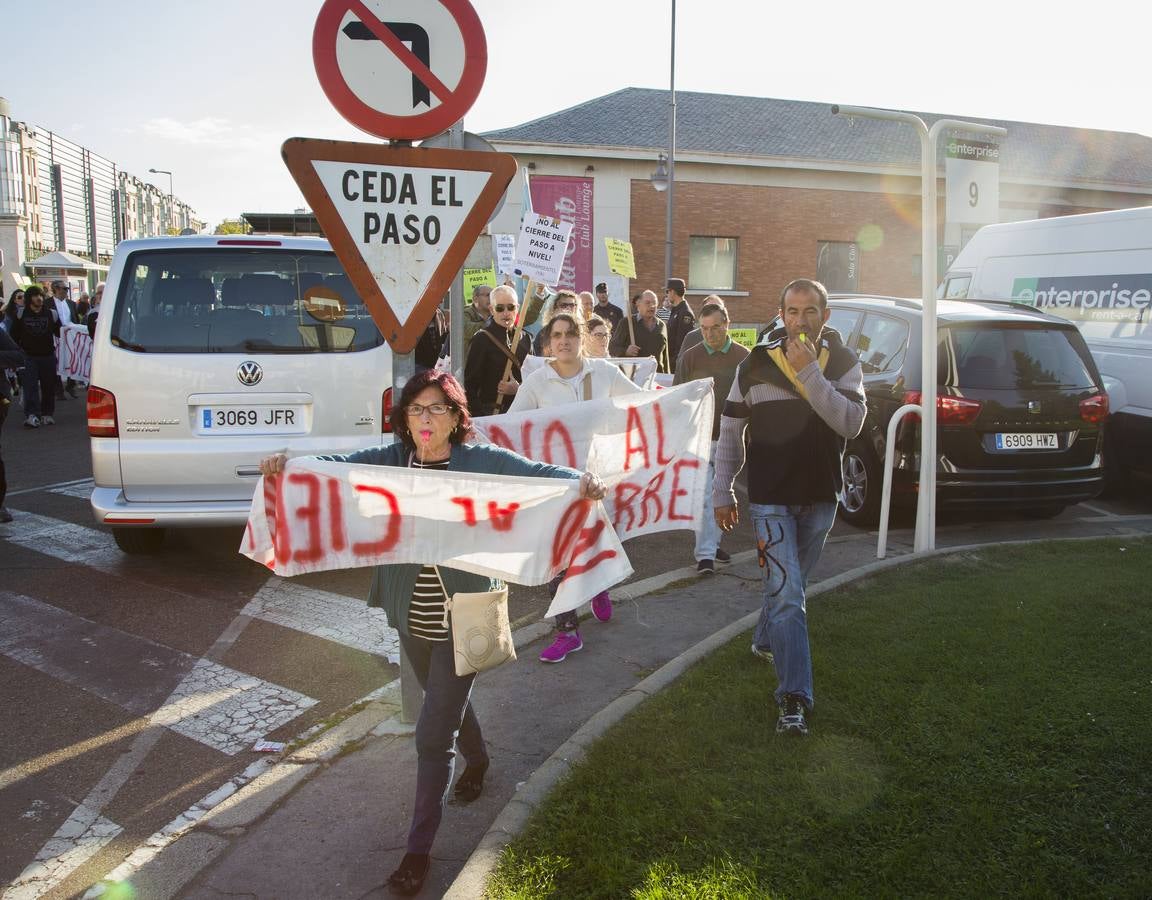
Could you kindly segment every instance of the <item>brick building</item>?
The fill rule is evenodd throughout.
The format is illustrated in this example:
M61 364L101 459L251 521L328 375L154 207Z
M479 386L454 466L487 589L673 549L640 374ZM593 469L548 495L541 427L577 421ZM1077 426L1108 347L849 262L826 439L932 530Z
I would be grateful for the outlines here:
M673 271L688 281L690 301L712 292L724 295L736 322L762 322L785 283L796 276L820 276L832 289L914 296L920 291L920 147L914 129L896 122L835 117L826 104L759 98L678 92L673 231ZM606 280L618 298L644 288L662 288L664 276L666 195L653 190L650 177L668 143L668 91L627 88L524 124L484 134L501 151L513 153L533 180L545 178L577 184L592 197L590 264L582 270L578 290ZM1006 127L1009 133L1000 140L1000 222L1152 204L1152 137L1028 123L971 119L960 114L947 116ZM609 272L603 238L630 239L635 250L638 278L626 286ZM516 180L490 230L516 233L523 204L523 184ZM976 229L944 222L943 147L939 158L941 243L959 249ZM942 115L917 113L929 125Z

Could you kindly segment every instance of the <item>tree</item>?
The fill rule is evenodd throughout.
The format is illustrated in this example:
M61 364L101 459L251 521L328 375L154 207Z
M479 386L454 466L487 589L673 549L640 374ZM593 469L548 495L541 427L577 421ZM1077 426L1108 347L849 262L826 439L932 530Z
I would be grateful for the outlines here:
M251 233L251 227L247 222L242 219L225 219L215 227L214 234L218 235L239 234L247 234Z

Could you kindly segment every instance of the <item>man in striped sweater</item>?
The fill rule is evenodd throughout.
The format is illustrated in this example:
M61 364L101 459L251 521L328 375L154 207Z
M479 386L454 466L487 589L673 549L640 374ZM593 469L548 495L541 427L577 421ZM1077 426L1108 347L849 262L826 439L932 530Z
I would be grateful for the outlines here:
M714 508L717 524L727 532L739 521L733 482L745 463L745 432L749 456L748 487L750 508L764 580L763 608L754 635L753 654L774 661L779 684L775 696L779 709L776 733L807 735L807 719L813 705L813 677L806 619L805 584L820 555L835 516L837 495L842 487L841 461L846 440L859 434L867 410L860 363L834 330L824 327L829 315L827 291L820 282L797 278L785 288L780 302L784 326L768 334L741 365L724 408L715 459Z

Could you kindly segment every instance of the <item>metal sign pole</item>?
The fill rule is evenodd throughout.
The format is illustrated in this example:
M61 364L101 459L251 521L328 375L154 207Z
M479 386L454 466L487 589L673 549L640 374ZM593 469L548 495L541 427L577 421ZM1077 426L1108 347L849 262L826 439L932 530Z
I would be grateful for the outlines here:
M423 693L409 659L401 644L400 655L400 674L402 707L401 712L401 721L407 723L416 723L423 701ZM415 362L413 353L400 354L392 352L392 371L393 403L398 403L405 384L415 375ZM399 442L399 436L394 431L393 438L394 442ZM398 628L398 623L390 623L394 628Z
M1004 128L948 119L937 120L930 129L918 116L907 112L836 105L831 108L832 114L897 121L913 125L920 139L921 149L922 244L921 255L922 280L921 433L920 467L914 552L924 552L935 548L937 441L937 327L936 304L937 220L936 146L939 134L949 128L989 134L1007 134Z
M451 355L451 370L457 380L463 383L464 351L464 302L462 272L453 277L449 291L449 311L450 315L449 344ZM449 129L449 149L459 150L464 149L464 128L462 118Z

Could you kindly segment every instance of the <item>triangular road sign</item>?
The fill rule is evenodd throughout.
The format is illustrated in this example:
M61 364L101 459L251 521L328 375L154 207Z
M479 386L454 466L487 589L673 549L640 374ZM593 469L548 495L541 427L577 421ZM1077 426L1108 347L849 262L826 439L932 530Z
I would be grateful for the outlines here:
M394 351L401 353L411 352L518 169L515 158L509 154L293 138L282 145L282 156L353 284Z

